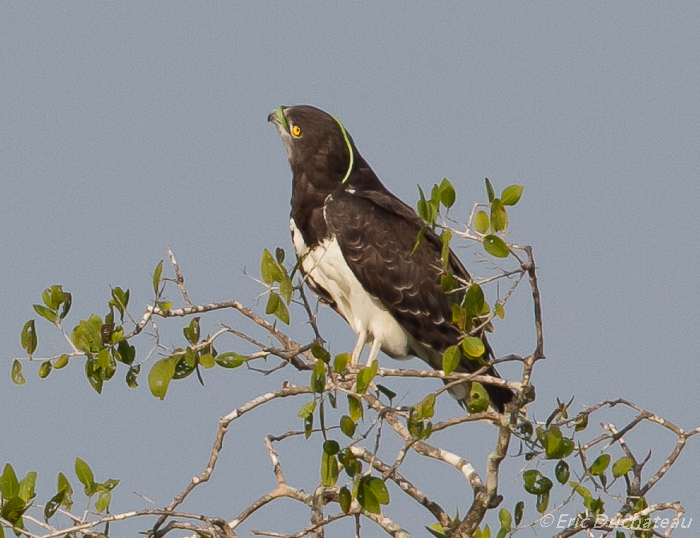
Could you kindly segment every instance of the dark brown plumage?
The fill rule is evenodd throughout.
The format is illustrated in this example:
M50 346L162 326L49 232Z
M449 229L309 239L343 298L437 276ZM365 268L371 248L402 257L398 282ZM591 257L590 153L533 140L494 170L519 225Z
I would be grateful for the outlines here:
M366 343L372 343L368 361L375 360L380 350L395 358L419 357L436 369L442 369L442 355L447 348L458 343L461 335L459 330L452 322L452 303L463 295L445 293L440 284L442 269L440 239L429 229L420 247L412 254L418 234L425 225L412 209L387 190L357 150L351 137L334 117L310 105L276 109L268 118L275 123L285 145L293 175L291 224L296 252L302 259L302 268L313 291L342 315L359 336L352 360L357 362ZM508 389L487 384L486 389L495 407L502 411L514 394ZM471 281L470 276L454 253L450 252L449 269L464 281ZM463 356L457 371L472 372L480 367L476 362ZM461 401L469 397L462 385L450 391ZM483 335L489 359L492 353ZM486 374L498 376L492 366Z

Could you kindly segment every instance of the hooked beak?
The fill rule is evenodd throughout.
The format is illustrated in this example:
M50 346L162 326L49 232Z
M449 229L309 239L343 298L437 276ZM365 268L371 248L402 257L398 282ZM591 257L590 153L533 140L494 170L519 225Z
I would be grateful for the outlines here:
M280 107L271 112L268 116L268 121L273 123L277 125L282 130L287 133L289 133L289 127L284 111L284 110L289 107L281 106Z

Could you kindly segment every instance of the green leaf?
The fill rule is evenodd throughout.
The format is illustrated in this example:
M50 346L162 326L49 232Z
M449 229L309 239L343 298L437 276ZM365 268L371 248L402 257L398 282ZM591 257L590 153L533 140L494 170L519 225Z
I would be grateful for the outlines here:
M275 313L278 307L278 304L280 301L279 295L275 293L271 293L268 298L266 306L265 313L269 315Z
M474 283L470 285L465 294L464 305L467 315L471 317L478 315L482 312L485 303L485 299L483 290L479 284Z
M485 234L489 229L490 223L489 218L487 214L484 210L479 210L476 214L474 223L476 232L480 234Z
M285 272L281 281L280 280L279 289L280 295L284 298L287 305L291 303L293 292L293 285L291 280Z
M397 395L398 394L381 384L377 384L376 386L378 391L385 395L390 401L394 399Z
M102 369L106 369L110 367L111 359L109 352L106 348L99 350L96 361L96 366Z
M45 306L36 304L32 306L36 313L49 321L55 324L57 319L57 313Z
M494 311L497 316L501 319L505 319L505 312L503 304L501 301L497 301L494 305Z
M62 354L56 361L53 365L54 370L55 369L61 369L68 365L69 361L69 356L66 354Z
M192 319L187 327L183 328L183 333L188 342L193 345L197 344L199 340L200 336L200 325L199 323L200 317L196 317Z
M153 289L156 296L159 296L159 288L161 277L163 265L163 260L161 260L156 267L153 276Z
M440 200L440 189L438 185L437 184L433 184L433 186L431 190L431 199L430 201L439 206Z
M466 328L466 324L467 320L466 313L465 309L460 307L458 304L452 304L452 321L460 330L464 331Z
M321 359L317 359L315 366L312 372L311 379L311 387L313 391L320 394L325 390L326 376L325 364Z
M355 422L363 417L363 408L362 404L360 400L354 396L348 394L348 401L349 415L351 418Z
M435 408L436 398L435 394L430 394L419 403L415 406L416 414L415 418L418 420L422 420L431 418L434 416Z
M340 429L347 437L352 438L356 430L356 425L354 421L347 415L343 415L340 420Z
M547 509L549 502L550 496L549 492L537 495L536 505L536 509L538 513L543 514Z
M425 439L429 438L432 432L432 423L424 421L421 415L423 411L420 408L420 404L410 410L407 424L409 432L412 436L418 439Z
M575 431L577 432L582 431L586 429L588 425L588 419L589 415L586 413L580 413L576 418L574 422L575 424Z
M72 509L73 503L72 498L73 490L72 486L64 474L59 472L57 480L57 491L65 491L65 495L61 504L63 506L69 511Z
M148 376L149 388L154 396L162 400L165 398L170 382L175 374L175 368L176 364L172 358L168 357L157 362L151 369Z
M133 364L136 355L136 351L135 347L131 345L125 340L121 340L117 345L118 360L125 364L129 365Z
M37 475L36 471L31 471L19 482L19 491L18 495L26 504L35 497L35 487Z
M213 368L216 364L214 356L210 353L204 353L206 354L202 354L199 358L199 364L201 364L205 369L209 369Z
M18 497L13 497L3 503L0 515L16 527L21 528L23 527L22 522L23 513L31 506Z
M340 451L340 446L338 442L334 440L328 440L323 443L323 451L329 455L337 455Z
M452 184L447 178L443 178L439 188L440 200L445 207L449 209L453 206L456 200L456 192Z
M452 272L449 271L441 275L440 279L441 288L445 293L449 293L457 288L459 285L458 281L455 279ZM456 304L452 306L457 306Z
M130 368L127 373L125 378L128 388L136 388L139 386L137 380L138 375L140 371L140 365L135 365Z
M288 325L290 320L289 313L287 307L283 301L278 294L272 292L269 297L266 308L266 314L274 314L279 320Z
M352 453L349 448L347 448L338 454L338 459L340 463L344 466L346 474L352 478L362 472L362 465Z
M589 490L583 486L572 481L570 481L569 484L583 499L585 508L588 507L592 501L592 496Z
M11 371L11 378L13 382L17 385L21 385L25 384L25 379L22 372L22 366L19 360L15 359L12 366Z
M615 462L613 466L612 471L614 478L618 478L628 473L633 467L633 460L628 457L622 457Z
M346 514L348 514L350 510L352 502L352 495L348 488L344 486L339 490L339 503L342 511Z
M380 504L389 504L389 494L388 490L384 481L376 477L374 477L369 480L369 486L375 495Z
M488 394L482 384L477 382L471 382L470 398L466 405L467 409L470 413L477 413L485 411L489 408L490 400Z
M512 527L512 517L509 511L502 507L499 511L499 521L501 525L501 530L504 530L506 534L509 533Z
M331 357L328 351L324 349L321 345L317 344L313 344L311 348L312 355L317 359L319 359L325 363L325 364L329 364Z
M339 373L345 370L347 365L351 358L351 355L347 353L337 354L334 360L334 371Z
M358 372L357 379L357 392L362 394L366 391L373 379L376 374L378 367L378 361L374 361L371 365L362 369Z
M481 338L477 337L466 337L462 343L462 348L467 355L471 358L478 358L484 355L485 351L485 346Z
M437 538L448 538L448 536L445 532L444 527L438 523L433 523L425 527L429 533Z
M488 178L485 178L486 187L488 199L489 203L492 203L495 197L495 195L493 187L491 183Z
M4 468L2 476L0 479L0 491L2 494L3 499L8 500L18 496L20 489L19 483L14 470L11 464L7 463Z
M413 256L413 255L419 248L422 244L424 240L426 233L426 228L421 228L418 233L417 235L416 242L409 256Z
M71 334L71 340L78 349L90 353L97 353L102 347L102 340L101 329L103 324L101 318L93 314L88 320L80 320L78 324L73 330Z
M443 230L440 236L442 246L441 253L441 258L443 270L449 267L450 243L452 237L452 233L448 230Z
M500 258L506 258L509 254L509 250L507 246L503 240L498 237L494 235L489 235L483 238L483 242L484 248L487 253L495 257Z
M555 476L557 480L561 485L566 484L569 478L570 474L569 467L566 461L562 459L557 464L555 468Z
M261 259L261 275L264 282L270 285L277 281L281 280L281 274L277 263L268 249L264 249Z
M574 446L573 441L567 438L564 438L559 428L555 426L551 426L547 431L543 441L543 445L547 459L561 459L569 456L573 451Z
M57 311L60 306L64 304L64 313L60 316L62 320L70 309L72 298L71 294L64 292L61 285L55 285L50 288L51 299L51 303L46 305L51 309Z
M130 292L127 288L126 292L119 287L117 287L111 290L112 300L108 303L114 306L119 312L123 323L124 315L128 305Z
M459 346L453 345L446 349L443 355L442 364L442 368L446 376L454 372L459 364L461 358L461 354Z
M505 231L507 227L508 223L508 217L507 213L504 208L503 202L499 199L495 198L491 205L491 211L490 220L491 226L495 232Z
M40 378L47 378L50 373L52 369L52 367L51 362L47 360L43 362L38 370L38 374Z
M644 497L640 497L635 504L631 511L632 514L635 514L644 509L648 507L648 503Z
M589 469L590 473L594 476L599 476L607 469L609 465L612 457L608 454L603 454L596 459Z
M543 475L539 470L531 469L523 472L524 486L526 492L536 495L541 495L550 491L553 486L552 481Z
M50 288L46 288L41 295L46 306L38 305L34 305L35 311L44 318L60 327L60 320L64 319L70 310L72 299L71 293L64 292L61 285L55 285Z
M311 400L302 406L300 410L297 415L300 418L305 419L312 415L314 411L316 406L316 400Z
M117 344L121 342L125 339L123 327L118 326L112 330L109 343L113 344Z
M53 496L46 504L44 508L44 518L47 522L55 513L59 507L63 502L66 494L66 490L61 490Z
M95 509L99 512L103 512L108 509L111 502L111 491L98 491L98 498L95 504Z
M523 502L525 501L518 501L520 502L516 503L514 511L515 521L516 526L520 525L523 516L525 503Z
M378 478L366 475L359 480L356 486L356 497L360 506L370 513L381 514L381 504L387 504L389 501L388 491L383 481Z
M85 461L78 457L76 457L75 464L75 472L77 477L84 487L86 496L91 497L95 492L95 488L94 475L89 465Z
M321 482L326 487L331 487L335 485L337 481L339 473L339 468L336 456L329 454L324 450L322 454L321 471Z
M437 200L426 200L423 190L420 186L418 186L420 199L417 203L417 213L421 219L429 225L434 226L437 218L438 211ZM436 194L434 189L432 195ZM439 194L436 195L439 199Z
M501 195L501 199L503 204L508 206L512 206L517 204L520 199L524 189L524 186L520 185L510 185L504 189Z
M26 322L22 330L21 335L21 344L23 348L27 353L30 358L36 349L37 345L37 337L35 327L35 322L33 319Z
M304 420L304 427L305 439L309 439L313 432L313 414L311 414L305 419Z
M216 362L219 366L230 369L239 367L248 360L248 357L239 354L235 352L227 352L216 355Z
M156 303L158 307L161 311L166 312L170 310L174 304L170 301L160 301Z

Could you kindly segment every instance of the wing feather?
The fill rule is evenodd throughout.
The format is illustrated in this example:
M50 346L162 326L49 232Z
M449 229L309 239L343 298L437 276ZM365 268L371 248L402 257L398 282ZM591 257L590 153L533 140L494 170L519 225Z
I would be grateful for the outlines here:
M330 231L337 237L339 245L348 265L368 293L380 300L404 329L417 341L441 353L459 340L459 330L451 323L452 301L439 285L442 272L440 241L430 231L419 248L412 254L422 223L412 210L393 196L374 192L360 195L348 192L341 192L328 197L325 206L325 218ZM452 270L466 280L470 276L460 264L453 264ZM454 254L451 259L458 260Z
M386 191L364 191L360 193L340 191L326 198L324 214L329 231L336 237L347 264L366 291L382 303L402 327L416 342L435 351L427 355L416 349L411 353L424 359L435 369L442 369L442 354L449 347L459 342L460 331L452 322L452 303L462 301L460 293L448 295L441 287L440 278L443 273L440 240L432 231L427 231L421 246L414 250L416 241L423 224L411 208ZM512 400L514 394L508 389L496 386L485 386L492 402L502 412L504 405ZM450 250L450 270L457 276L468 282L471 277L454 253ZM480 367L477 363L463 356L457 371L473 372ZM482 333L488 359L494 357L489 344ZM486 373L493 376L499 376L492 366Z

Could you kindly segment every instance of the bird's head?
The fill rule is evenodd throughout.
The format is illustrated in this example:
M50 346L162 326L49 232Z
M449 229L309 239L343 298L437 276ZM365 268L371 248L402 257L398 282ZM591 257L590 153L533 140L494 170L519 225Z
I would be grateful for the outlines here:
M281 106L269 114L268 121L274 123L283 141L293 173L303 173L311 178L315 177L326 182L337 184L345 183L360 159L351 137L340 122L333 116L317 108L306 105L289 107Z

